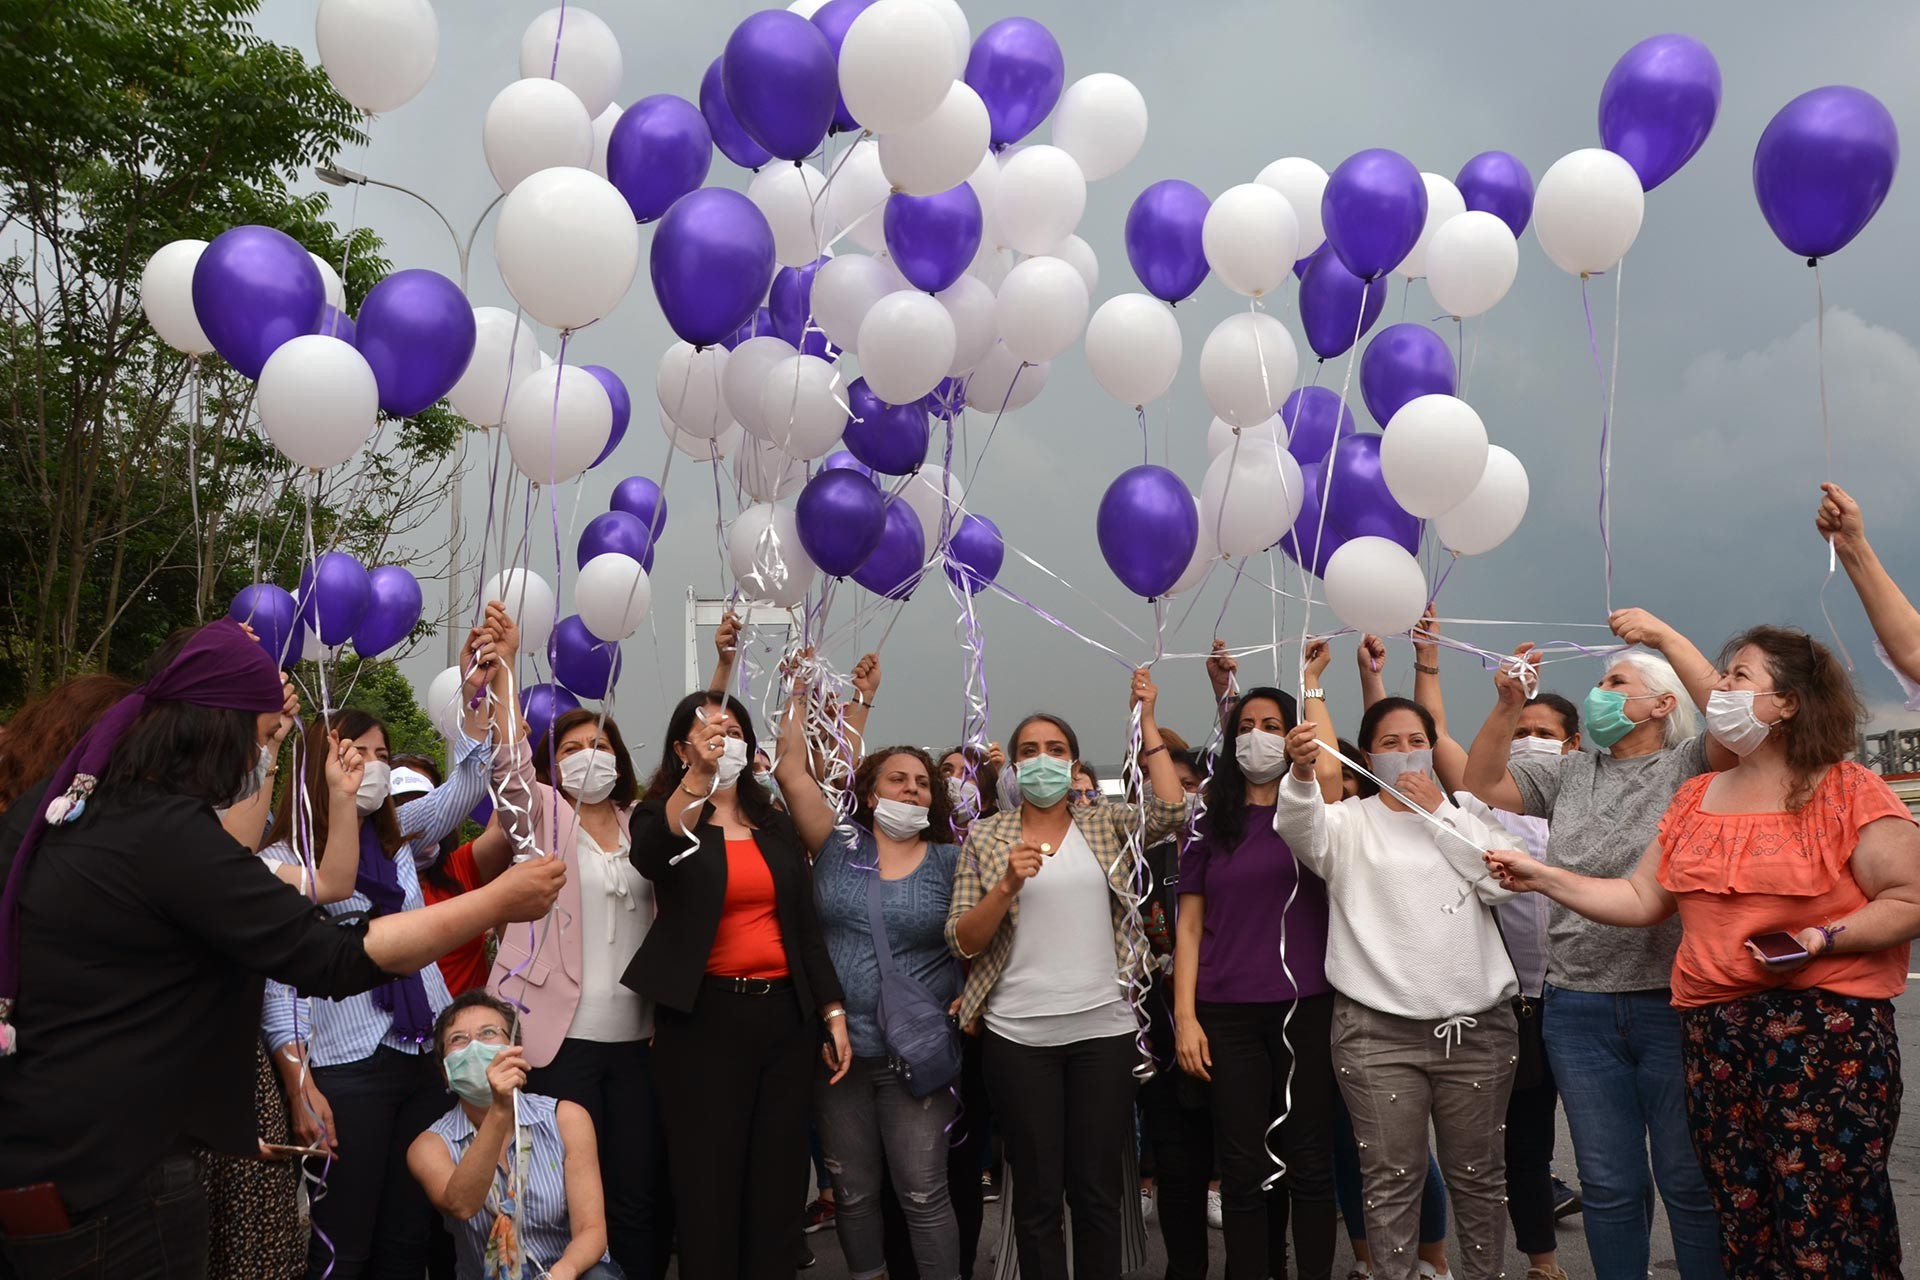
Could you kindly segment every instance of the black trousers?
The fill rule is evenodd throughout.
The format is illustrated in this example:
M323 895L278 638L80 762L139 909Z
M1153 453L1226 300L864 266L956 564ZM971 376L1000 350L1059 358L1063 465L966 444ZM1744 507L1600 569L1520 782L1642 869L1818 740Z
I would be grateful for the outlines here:
M984 1046L979 1036L962 1036L962 1074L959 1081L960 1111L949 1137L948 1164L949 1198L955 1213L959 1237L960 1280L972 1280L984 1214L983 1190L980 1180L984 1154L989 1145L992 1115L984 1075ZM889 1177L882 1181L881 1208L885 1234L885 1255L889 1280L922 1280L912 1249L906 1220Z
M821 1035L813 1017L803 1017L791 989L759 997L706 986L690 1014L659 1007L652 1057L670 1160L672 1195L680 1213L678 1274L684 1280L791 1280L800 1251L807 1184L807 1135Z
M208 1203L200 1173L192 1157L178 1156L160 1162L132 1188L66 1232L22 1238L0 1237L0 1278L7 1280L202 1280L206 1276L209 1241Z
M456 1104L433 1054L411 1055L383 1045L367 1058L351 1063L313 1068L313 1080L330 1105L338 1135L338 1154L326 1171L325 1192L312 1203L314 1231L308 1254L309 1280L353 1280L363 1276L380 1280L418 1280L426 1269L433 1209L405 1161L412 1140Z
M1335 1087L1331 1048L1333 995L1325 994L1287 1003L1196 1003L1196 1012L1210 1047L1215 1144L1220 1170L1228 1280L1286 1280L1285 1228L1291 1220L1296 1264L1301 1280L1327 1280L1333 1268L1338 1215L1334 1194L1334 1133ZM1283 1108L1291 1064L1291 1103L1273 1142L1286 1164L1286 1175L1267 1192L1261 1186L1277 1169L1266 1147L1266 1129Z
M1510 1095L1505 1128L1506 1178L1509 1214L1514 1230L1514 1242L1521 1252L1531 1255L1553 1252L1557 1248L1551 1166L1555 1142L1555 1115L1559 1093L1550 1067L1542 1054L1542 1080L1526 1089L1515 1088Z
M1209 1232L1206 1216L1207 1191L1214 1165L1214 1144L1208 1086L1169 1065L1139 1089L1143 1134L1156 1188L1156 1214L1167 1255L1166 1280L1206 1280L1209 1267ZM1281 1240L1284 1247L1284 1218L1280 1218Z
M631 1280L663 1280L670 1260L673 1231L673 1204L668 1178L665 1138L658 1104L651 1047L644 1041L602 1042L569 1038L563 1041L550 1065L529 1072L528 1091L574 1102L585 1109L595 1125L611 1255Z
M1126 1149L1133 1138L1131 1107L1136 1089L1132 1069L1138 1059L1132 1035L1114 1036L1051 1047L1026 1047L986 1031L985 1071L1012 1172L1015 1231L1022 1280L1069 1280L1067 1247L1063 1234L1063 1202L1072 1209L1072 1280L1118 1280L1122 1266L1121 1196L1138 1193L1121 1185Z

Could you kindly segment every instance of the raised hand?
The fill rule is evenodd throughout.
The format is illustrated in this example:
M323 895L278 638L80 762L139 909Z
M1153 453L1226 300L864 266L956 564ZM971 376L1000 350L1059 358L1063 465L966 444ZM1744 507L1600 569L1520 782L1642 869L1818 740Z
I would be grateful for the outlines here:
M871 706L881 680L881 669L877 654L869 653L860 658L851 672L850 680L859 697L858 702Z
M1836 552L1845 552L1858 545L1864 545L1866 540L1863 515L1859 503L1837 484L1826 482L1821 485L1823 498L1816 513L1816 528L1823 538L1831 542Z
M1130 691L1130 707L1136 705L1140 706L1143 717L1149 718L1153 716L1158 694L1157 687L1152 680L1149 668L1144 666L1135 670Z
M1369 633L1362 636L1356 650L1356 661L1363 674L1377 674L1382 671L1387 655L1386 645L1380 637Z
M1434 602L1429 601L1420 620L1411 633L1415 649L1416 663L1431 667L1437 665L1439 647L1437 640L1440 634Z
M726 735L717 718L709 722L702 707L689 731L687 740L688 748L686 786L699 791L707 788L723 755Z
M348 803L354 800L364 772L364 758L361 749L350 742L343 745L336 730L328 733L328 749L325 767L329 793L335 800Z
M1228 651L1228 646L1223 639L1215 638L1205 666L1217 702L1222 701L1228 696L1239 668L1237 661Z
M500 601L488 602L485 613L485 625L492 634L491 659L511 665L515 656L520 652L521 640L520 631L516 621Z
M523 1046L509 1045L502 1048L489 1065L486 1074L488 1083L492 1091L494 1105L511 1108L514 1091L525 1087L529 1070Z
M1318 687L1331 660L1332 653L1330 643L1324 639L1314 639L1309 641L1302 652L1303 673L1309 686Z
M509 922L529 922L543 919L551 909L566 879L565 864L559 857L533 857L511 866L496 879L491 887L501 899L501 916Z
M1672 628L1646 610L1635 608L1615 610L1609 617L1609 625L1616 636L1629 645L1641 645L1661 651L1674 635Z
M282 671L283 706L281 714L269 742L276 754L280 745L297 724L301 709L301 703L296 689L289 675Z
M1311 722L1302 721L1286 735L1286 749L1295 777L1305 780L1312 780L1321 748L1316 728Z
M1512 663L1503 663L1496 668L1494 675L1498 703L1503 707L1511 709L1523 706L1529 698L1526 685ZM1524 642L1514 649L1514 657L1518 663L1536 670L1540 655L1530 642Z
M714 643L719 661L723 663L731 663L736 656L741 624L739 616L729 609L723 616L715 632Z

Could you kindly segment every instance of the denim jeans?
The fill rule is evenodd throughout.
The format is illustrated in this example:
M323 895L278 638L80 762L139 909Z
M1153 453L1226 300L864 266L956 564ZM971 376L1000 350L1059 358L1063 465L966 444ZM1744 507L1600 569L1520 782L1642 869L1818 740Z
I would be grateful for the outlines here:
M180 1156L161 1161L130 1190L66 1232L30 1237L0 1238L0 1275L29 1280L201 1280L206 1276L209 1235L208 1206L200 1173L191 1157Z
M1717 1215L1688 1133L1681 1021L1665 990L1618 993L1575 992L1549 985L1544 993L1543 1035L1574 1145L1583 1207L1584 1233L1598 1280L1643 1280L1648 1273L1654 1189L1664 1201L1681 1280L1723 1280Z
M836 1228L852 1280L869 1280L886 1272L883 1220L880 1209L881 1178L891 1176L906 1220L919 1275L925 1280L954 1280L959 1274L958 1228L948 1193L947 1127L956 1111L952 1094L944 1090L916 1100L883 1058L856 1058L846 1077L831 1085L823 1068L816 1089L816 1119L825 1161L833 1182Z

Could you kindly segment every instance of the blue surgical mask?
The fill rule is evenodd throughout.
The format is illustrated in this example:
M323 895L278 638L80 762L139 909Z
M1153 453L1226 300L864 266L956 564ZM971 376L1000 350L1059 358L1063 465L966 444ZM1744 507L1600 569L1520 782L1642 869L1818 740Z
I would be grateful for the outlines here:
M443 1068L450 1088L461 1099L477 1107L491 1106L493 1094L487 1078L487 1072L493 1060L506 1046L502 1044L489 1044L477 1040L447 1054L443 1061Z
M1051 808L1064 798L1071 785L1072 767L1069 761L1054 756L1040 755L1021 761L1017 769L1020 791L1025 800L1042 809Z

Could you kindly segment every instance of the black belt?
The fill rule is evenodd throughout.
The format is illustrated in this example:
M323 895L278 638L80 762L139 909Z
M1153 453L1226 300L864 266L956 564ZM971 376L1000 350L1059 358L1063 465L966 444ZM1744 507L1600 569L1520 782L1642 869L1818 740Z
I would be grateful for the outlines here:
M768 996L790 992L795 988L791 977L758 978L754 977L734 977L708 974L704 979L704 985L710 988L749 996Z

